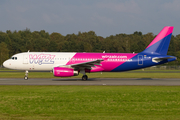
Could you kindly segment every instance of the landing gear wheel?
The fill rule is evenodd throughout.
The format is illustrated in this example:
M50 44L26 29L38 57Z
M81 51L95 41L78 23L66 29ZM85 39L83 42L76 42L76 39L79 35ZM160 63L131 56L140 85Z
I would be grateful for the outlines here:
M26 76L25 75L24 80L28 80L28 77Z
M89 78L88 77L87 75L83 75L82 78L83 81L85 81Z

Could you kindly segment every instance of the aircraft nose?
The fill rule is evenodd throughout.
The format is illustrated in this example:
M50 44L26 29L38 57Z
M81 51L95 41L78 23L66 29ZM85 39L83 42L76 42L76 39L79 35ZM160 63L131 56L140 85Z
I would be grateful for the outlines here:
M8 64L8 63L7 59L4 63L3 61L3 66L7 68Z

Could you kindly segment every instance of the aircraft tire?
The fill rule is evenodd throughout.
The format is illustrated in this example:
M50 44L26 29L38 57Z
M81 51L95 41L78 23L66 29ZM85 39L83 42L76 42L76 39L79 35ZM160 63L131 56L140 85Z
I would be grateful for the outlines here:
M28 77L26 76L25 75L24 80L28 80Z
M83 81L85 81L89 78L88 77L87 75L83 75L82 78Z

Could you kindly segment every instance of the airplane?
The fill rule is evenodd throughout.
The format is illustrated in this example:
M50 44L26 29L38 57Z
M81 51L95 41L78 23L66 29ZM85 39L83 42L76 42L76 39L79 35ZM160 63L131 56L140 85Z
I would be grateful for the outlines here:
M83 52L79 53L73 52L28 52L19 53L14 55L3 63L3 66L10 69L20 70L24 70L25 71L25 75L24 79L27 80L28 78L28 72L31 71L52 71L54 76L59 77L67 77L76 76L80 74L78 73L83 73L82 80L88 80L88 75L87 77L86 73L101 72L119 72L139 69L162 64L176 60L177 58L174 56L167 55L168 50L174 26L165 26L161 31L154 39L146 48L145 50L139 53L104 53L106 52L100 53L87 53Z

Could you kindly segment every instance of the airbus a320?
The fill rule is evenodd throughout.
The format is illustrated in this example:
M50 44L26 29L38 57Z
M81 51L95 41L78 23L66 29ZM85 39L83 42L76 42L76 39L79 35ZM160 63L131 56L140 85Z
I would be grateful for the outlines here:
M82 80L87 80L88 78L89 77L85 74L87 73L100 72L119 72L132 70L144 68L148 67L162 64L176 60L176 57L174 56L167 55L169 45L173 30L174 26L165 26L161 31L155 38L146 48L145 50L139 53L89 53L59 52L29 52L19 53L14 55L3 63L3 66L10 69L20 70L24 70L25 71L25 75L24 79L27 80L28 78L28 72L31 71L53 71L54 76L59 77L67 77L76 76L80 74L78 73L83 73Z

